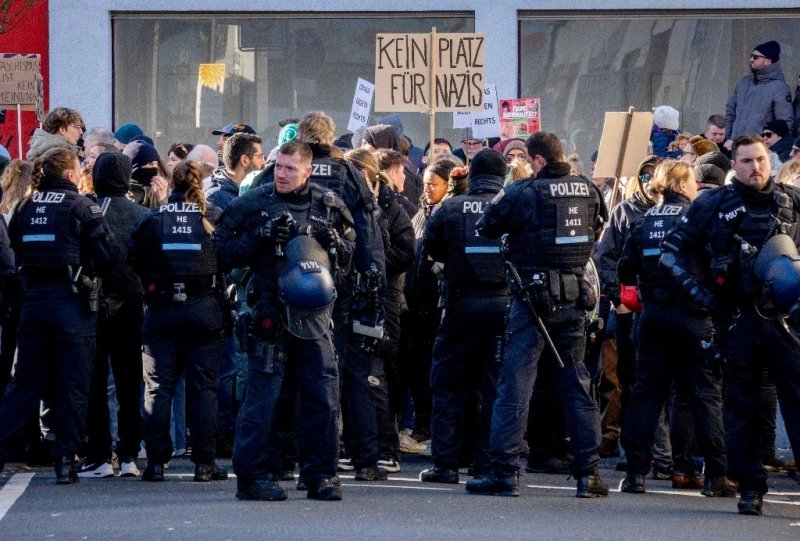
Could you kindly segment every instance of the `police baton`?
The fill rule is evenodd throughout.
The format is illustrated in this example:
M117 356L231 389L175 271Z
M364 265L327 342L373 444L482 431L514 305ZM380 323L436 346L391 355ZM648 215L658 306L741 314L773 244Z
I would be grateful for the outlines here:
M563 369L565 366L547 329L536 311L532 300L528 291L523 285L521 278L515 266L510 261L506 260L505 264L509 273L519 290L519 293L523 302L528 308L540 331L552 351L559 366Z

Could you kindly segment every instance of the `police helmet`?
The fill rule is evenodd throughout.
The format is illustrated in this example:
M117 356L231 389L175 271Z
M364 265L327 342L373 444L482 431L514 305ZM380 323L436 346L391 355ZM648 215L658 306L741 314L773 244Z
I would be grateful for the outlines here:
M303 339L314 339L321 336L330 329L333 304L336 297L336 291L333 279L328 268L329 263L327 254L317 241L309 236L301 235L291 240L285 248L286 264L278 279L279 296L284 305L287 330L296 337Z
M769 239L761 249L755 260L753 268L760 290L757 306L760 312L765 312L764 308L770 308L782 315L788 314L790 309L800 297L800 258L795 243L788 235L778 234Z

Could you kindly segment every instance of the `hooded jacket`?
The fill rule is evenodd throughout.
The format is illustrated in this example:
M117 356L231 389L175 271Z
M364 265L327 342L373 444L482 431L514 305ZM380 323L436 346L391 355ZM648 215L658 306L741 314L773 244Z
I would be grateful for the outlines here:
M735 87L726 107L726 139L734 139L742 135L754 133L760 134L764 125L768 122L778 119L786 121L790 131L794 123L794 112L792 106L791 90L785 81L779 62L776 62L742 77Z
M130 157L114 151L100 154L93 167L94 186L100 208L104 210L106 220L114 236L114 242L121 256L112 270L103 280L101 293L104 298L112 297L118 300L139 300L142 295L142 286L139 278L127 261L129 245L128 240L137 223L150 213L148 209L128 199L126 195L130 187L132 166Z
M36 128L29 142L29 150L26 155L27 160L32 161L36 159L52 148L66 148L76 155L80 152L80 146L70 144L67 140L59 135L50 133L40 128Z

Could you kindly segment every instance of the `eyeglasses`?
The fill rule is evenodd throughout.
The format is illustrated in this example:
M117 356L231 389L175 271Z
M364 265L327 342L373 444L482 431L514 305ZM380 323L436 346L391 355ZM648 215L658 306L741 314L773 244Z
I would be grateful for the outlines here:
M482 141L475 141L472 140L468 141L464 141L463 143L468 146L471 147L479 147L483 146L483 145Z
M521 159L525 160L526 154L524 153L509 153L506 157L506 159L507 163L511 163L513 160L518 158Z
M772 133L774 132L767 131L765 131L762 133L762 137L765 138L769 138L776 134Z
M750 59L753 60L755 60L759 58L767 58L766 56L754 53L750 55Z
M69 126L81 132L85 131L83 126L79 125L72 124Z

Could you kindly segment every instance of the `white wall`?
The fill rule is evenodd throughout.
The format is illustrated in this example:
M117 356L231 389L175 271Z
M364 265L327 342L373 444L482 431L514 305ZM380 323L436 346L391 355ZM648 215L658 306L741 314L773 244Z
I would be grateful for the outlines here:
M50 107L67 106L80 111L88 126L112 126L112 55L111 12L176 11L215 12L224 6L226 12L278 12L282 11L305 12L318 12L319 0L275 0L259 3L249 0L191 0L50 0ZM414 0L414 11L446 11L475 12L475 30L487 34L486 82L496 82L499 95L515 95L517 87L517 10L554 10L625 9L630 10L663 9L667 4L658 0L552 0L533 1L512 0ZM326 5L325 12L352 11L392 11L398 3L385 0L350 0L343 2L334 0ZM671 10L692 9L745 9L753 7L753 2L746 0L705 0L700 3L681 0L673 0L667 5ZM796 7L796 0L759 0L759 9Z

